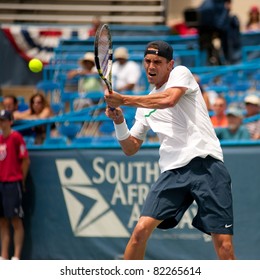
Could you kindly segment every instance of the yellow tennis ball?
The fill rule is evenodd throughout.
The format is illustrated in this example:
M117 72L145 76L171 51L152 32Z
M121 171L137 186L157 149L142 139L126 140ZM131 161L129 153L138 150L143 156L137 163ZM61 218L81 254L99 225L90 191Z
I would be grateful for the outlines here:
M37 73L41 71L42 71L43 65L43 64L39 59L35 58L30 60L28 65L30 70L35 73Z

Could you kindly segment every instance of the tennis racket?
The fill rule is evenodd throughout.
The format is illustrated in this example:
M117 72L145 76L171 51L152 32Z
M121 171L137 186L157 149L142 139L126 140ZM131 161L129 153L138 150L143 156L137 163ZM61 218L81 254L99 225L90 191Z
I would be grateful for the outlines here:
M105 83L110 93L112 92L112 64L113 56L112 39L111 32L108 25L106 24L102 24L104 25L100 26L96 33L95 37L94 48L95 58L95 62L98 73L101 78Z

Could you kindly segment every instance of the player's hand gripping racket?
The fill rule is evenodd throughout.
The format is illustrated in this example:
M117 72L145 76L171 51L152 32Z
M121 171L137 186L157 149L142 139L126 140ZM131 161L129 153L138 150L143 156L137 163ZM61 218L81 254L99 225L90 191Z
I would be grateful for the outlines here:
M102 24L104 25L100 26L96 33L95 38L94 46L95 60L96 67L99 75L103 80L105 83L107 87L109 92L112 93L112 67L113 57L112 38L110 30L108 25L106 24ZM109 109L113 109L115 108L111 108Z

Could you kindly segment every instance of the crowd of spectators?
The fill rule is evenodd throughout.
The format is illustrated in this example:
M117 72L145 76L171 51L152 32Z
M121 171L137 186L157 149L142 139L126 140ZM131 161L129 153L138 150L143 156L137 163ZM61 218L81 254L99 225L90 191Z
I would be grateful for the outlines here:
M223 96L218 96L215 100L213 107L213 114L211 117L212 122L217 134L218 138L221 140L260 140L260 118L256 118L258 116L260 117L260 99L257 95L249 94L244 99L243 104L238 104L234 105L230 104L228 108L226 100ZM244 124L243 120L248 120ZM255 118L250 120L249 118Z
M44 94L40 93L41 92L37 92L31 96L29 100L28 108L24 110L24 106L21 111L19 108L18 98L14 95L8 95L4 96L2 104L2 108L12 114L14 120L14 124L19 121L26 120L41 120L52 117L54 114L48 101ZM23 136L33 137L35 139L34 144L42 144L46 137L46 125L39 125L30 129L26 129L21 132Z
M210 115L213 126L220 140L256 140L260 139L260 99L258 93L245 95L244 100L238 104L228 104L225 96L217 93L213 101L209 99L207 93L199 83L199 78L197 78L198 85L201 87L201 92L203 96ZM45 95L39 92L38 92L31 96L27 110L21 111L19 109L19 104L17 98L13 95L8 95L3 98L2 106L1 107L13 113L14 121L27 120L38 120L52 117L54 114L48 101ZM33 136L35 140L34 144L43 144L46 137L46 125L42 124L32 128L21 131L23 136ZM51 128L51 136L57 136L58 134L54 124ZM125 92L129 94L135 94L128 91ZM149 134L147 139L149 142Z
M202 84L199 76L194 74L195 78L199 85L207 108L210 114L213 125L217 132L220 139L230 138L231 139L236 138L247 139L245 131L248 131L250 140L260 139L260 119L250 117L259 116L260 111L260 101L258 95L248 95L240 105L236 108L226 100L226 95L218 94L213 95L207 91L206 85ZM103 84L97 73L94 60L94 53L88 52L78 60L78 67L67 72L66 78L66 82L74 81L76 85L76 91L78 94L78 98L74 100L74 110L77 111L96 104L92 100L88 98L88 93L93 92L103 92ZM113 57L114 59L112 71L112 82L114 90L128 94L138 94L139 88L139 82L141 78L141 65L129 59L129 54L128 49L122 46L115 49ZM36 120L49 118L55 115L51 107L45 94L37 92L29 100L28 105L22 106L18 103L18 99L13 95L8 95L3 98L1 107L13 113L14 121L29 120ZM168 22L173 33L182 35L193 34L200 34L201 30L189 26L183 21L172 21ZM248 20L245 27L246 30L251 32L260 30L260 24L259 7L253 5L248 12ZM33 136L35 139L35 144L43 144L46 137L46 125L39 125L32 129L28 129L22 132L24 136ZM91 29L90 27L88 36L94 36L101 23L100 17L93 17ZM225 0L223 8L226 16L230 19L230 25L235 16L231 14L231 0ZM213 1L204 0L198 10L203 16L204 9L210 11ZM52 127L52 135L56 135L55 124ZM225 44L221 37L224 54L225 52ZM243 127L241 134L240 127ZM244 119L246 120L244 125Z

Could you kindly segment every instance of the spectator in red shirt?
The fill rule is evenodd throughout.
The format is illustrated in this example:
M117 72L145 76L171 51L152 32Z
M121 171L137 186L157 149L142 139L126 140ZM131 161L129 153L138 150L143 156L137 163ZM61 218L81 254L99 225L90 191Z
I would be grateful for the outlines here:
M248 16L248 21L246 25L246 30L249 31L259 31L260 29L260 12L258 7L257 6L253 6L250 10Z
M24 229L22 220L23 216L22 201L22 190L24 190L24 185L30 162L28 152L23 138L19 132L13 131L11 127L13 120L12 113L6 110L0 110L0 130L3 132L0 135L0 208L0 226L1 248L1 253L0 260L9 259L9 247L11 239L10 225L13 227L13 235L14 251L12 259L15 260L20 260L24 237Z

